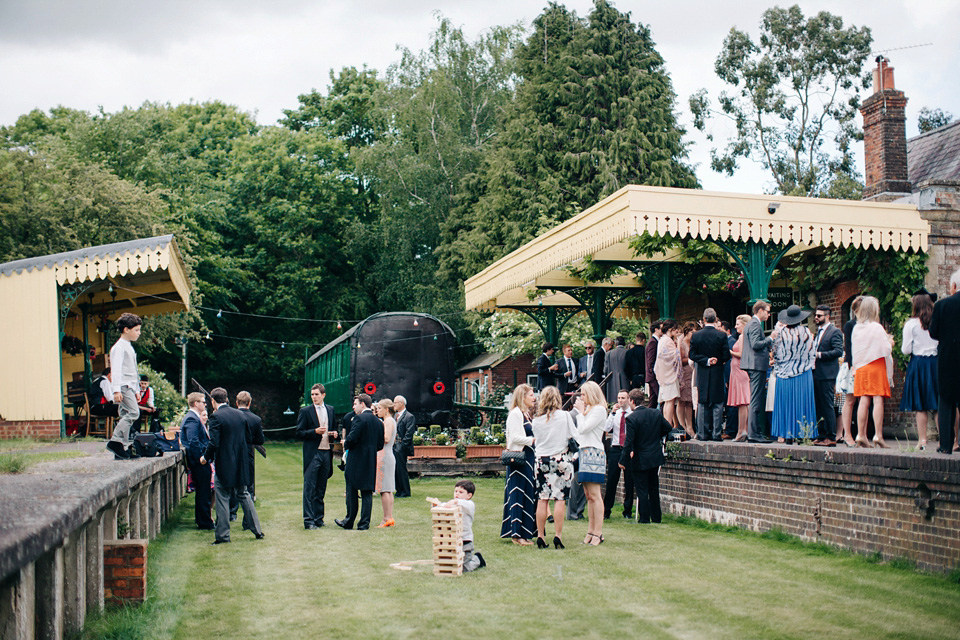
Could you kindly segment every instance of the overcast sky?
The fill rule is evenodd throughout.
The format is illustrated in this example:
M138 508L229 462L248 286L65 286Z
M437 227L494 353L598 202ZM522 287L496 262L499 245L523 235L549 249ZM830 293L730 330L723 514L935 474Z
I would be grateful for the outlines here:
M398 59L397 46L419 50L427 44L439 10L472 38L490 26L520 22L528 26L547 4L544 0L491 0L469 1L429 0L313 0L162 0L0 0L0 126L35 108L46 110L59 105L93 112L100 107L109 112L148 101L178 103L218 99L254 113L261 124L274 124L284 109L297 106L297 95L314 88L326 90L330 69L364 65L382 71ZM798 2L807 16L824 9L843 17L845 25L870 26L876 51L932 43L928 46L887 52L895 69L896 85L909 97L907 135L916 135L916 114L920 107L939 107L960 117L960 3L956 0L834 0L830 2ZM615 6L649 27L674 83L682 122L691 130L686 98L703 86L715 96L721 87L713 72L713 63L731 26L757 34L762 12L774 4L768 0L657 2L614 0ZM713 173L708 166L709 144L697 131L687 133L698 175L705 189L757 193L773 188L761 170L746 165L734 179ZM569 0L563 4L585 17L592 6L591 0Z

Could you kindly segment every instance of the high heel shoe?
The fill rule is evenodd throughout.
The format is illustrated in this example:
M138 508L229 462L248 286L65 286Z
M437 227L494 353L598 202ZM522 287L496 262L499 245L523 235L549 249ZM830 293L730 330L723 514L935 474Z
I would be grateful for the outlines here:
M867 448L871 448L870 442L865 438L861 438L857 437L855 441L857 447Z
M879 448L889 448L889 445L884 441L874 436L873 441L874 446L878 447Z
M589 534L592 535L595 540L599 540L599 541L595 543L595 545L592 541L590 546L598 546L604 542L604 538L602 534L599 535L595 534Z
M538 537L536 543L538 548L541 549L546 549L548 546L544 539L542 537Z
M553 543L555 547L555 549L565 549L565 547L563 543L559 537L554 536L553 541Z

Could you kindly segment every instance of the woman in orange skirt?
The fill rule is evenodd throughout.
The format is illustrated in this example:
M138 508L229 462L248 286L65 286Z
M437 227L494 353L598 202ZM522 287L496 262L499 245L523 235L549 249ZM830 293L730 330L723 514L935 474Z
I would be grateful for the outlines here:
M864 296L857 312L857 323L853 330L852 338L853 348L852 354L854 375L854 396L858 398L858 419L859 431L856 437L856 445L869 448L870 444L866 437L866 426L871 403L875 428L874 445L884 448L889 448L883 438L883 399L890 397L893 384L893 366L892 355L893 337L886 333L879 321L879 304L877 298L870 296Z

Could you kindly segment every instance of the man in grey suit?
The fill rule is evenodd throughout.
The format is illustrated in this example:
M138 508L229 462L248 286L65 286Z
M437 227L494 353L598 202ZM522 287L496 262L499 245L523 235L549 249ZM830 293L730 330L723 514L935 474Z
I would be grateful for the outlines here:
M625 339L621 336L616 339L616 347L606 353L604 365L604 376L610 376L606 384L605 393L608 404L612 404L617 402L617 397L621 389L629 390L629 382L627 379L625 369L625 360L627 352L625 348Z
M839 359L843 354L843 332L832 323L830 306L818 305L815 312L815 322L818 328L814 341L815 361L813 373L815 403L819 438L813 442L816 446L836 446L836 426L835 393L836 381L839 371Z
M750 382L751 400L748 427L748 442L767 444L771 441L764 436L760 429L760 424L765 408L765 397L764 388L769 361L770 348L778 332L773 331L769 337L764 336L763 324L770 316L770 305L767 301L759 300L753 305L753 316L744 329L744 341L740 367L749 374Z
M396 488L396 498L412 496L407 468L407 458L413 454L413 437L417 428L415 416L407 410L405 396L398 395L393 399L394 404L397 433L393 447L396 464L395 474Z

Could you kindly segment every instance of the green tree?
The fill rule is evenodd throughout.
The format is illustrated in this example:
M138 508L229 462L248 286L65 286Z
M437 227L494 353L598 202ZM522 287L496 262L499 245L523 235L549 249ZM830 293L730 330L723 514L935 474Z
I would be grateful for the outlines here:
M950 123L953 119L953 115L939 108L931 109L927 107L922 107L918 113L918 127L920 134L925 133L946 125Z
M469 192L461 211L445 228L441 266L448 279L466 278L543 231L569 218L627 184L697 187L696 179L685 163L686 152L674 113L675 97L661 57L656 51L648 27L636 24L604 0L596 0L588 19L581 19L560 4L551 3L533 23L533 31L516 53L518 80L515 99L505 113L503 129L498 146L487 155L477 178L467 183Z
M734 175L740 158L758 161L771 175L779 193L812 196L828 189L835 176L854 176L854 163L849 143L859 136L855 123L860 89L869 86L869 74L864 73L864 62L869 54L872 38L869 28L845 27L842 18L823 11L807 19L796 4L788 8L774 7L763 13L759 40L754 41L748 33L732 27L715 62L715 73L732 89L719 95L719 112L713 110L706 89L695 93L689 101L695 125L700 131L708 131L708 120L717 113L729 119L735 130L723 151L711 149L711 167L716 171Z

